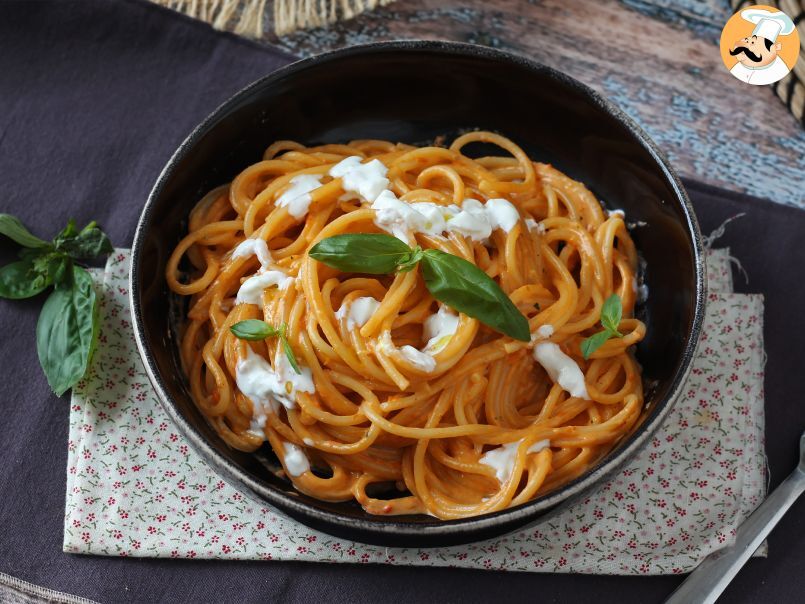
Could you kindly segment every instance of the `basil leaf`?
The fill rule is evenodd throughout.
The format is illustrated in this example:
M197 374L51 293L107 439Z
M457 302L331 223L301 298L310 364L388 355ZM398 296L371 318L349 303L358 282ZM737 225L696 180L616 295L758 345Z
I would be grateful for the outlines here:
M292 348L284 334L280 339L283 347L284 353L288 359L289 363L296 373L301 375L301 371L298 364L294 353Z
M604 330L593 335L583 340L581 345L581 349L584 359L586 360L609 339L612 335L609 330Z
M273 327L264 321L255 319L250 319L236 323L230 327L231 333L240 339L252 341L257 341L278 335L279 332Z
M72 273L71 269L73 265L71 258L63 254L57 253L49 256L45 265L45 269L49 282L57 286L63 284L70 278Z
M421 260L424 254L423 249L417 245L415 249L411 253L406 255L399 263L397 267L397 272L404 273L413 270Z
M0 234L5 235L20 245L29 248L38 248L49 247L49 243L31 234L18 218L8 214L0 213Z
M604 303L602 307L600 320L603 327L616 336L621 337L623 336L617 331L622 318L622 302L620 298L617 294L612 294Z
M478 267L462 258L433 249L429 249L424 252L421 264L426 287L436 299L469 316L477 319L488 326L517 340L530 341L530 332L528 322L508 297L492 279Z
M107 235L93 221L77 234L73 222L55 238L54 242L56 249L65 253L76 259L85 258L94 258L103 254L109 254L113 251L113 247Z
M68 221L67 226L59 232L53 240L54 244L58 246L62 242L68 239L75 237L78 233L76 226L75 220L71 218Z
M257 341L276 336L279 337L284 353L288 360L291 366L297 374L302 374L292 348L286 338L287 324L282 323L278 330L264 321L255 319L251 319L238 322L230 327L230 331L237 337L244 340Z
M407 244L392 236L381 234L343 234L323 239L311 248L309 255L315 259L333 268L346 272L355 272L371 274L390 274L397 270L398 265L409 263L414 252Z
M43 306L36 329L37 350L40 362L52 389L59 397L79 381L85 375L93 352L98 330L97 299L90 274L82 268L73 266L71 278L54 289Z
M51 282L47 275L36 270L32 261L28 260L21 260L0 268L0 297L11 299L22 299L32 297L42 292Z
M288 328L287 323L282 322L279 328L278 333L284 353L289 363L296 373L301 375L301 371L298 365L294 352L287 339L287 330Z
M70 270L72 263L71 258L62 252L57 251L51 248L50 250L42 249L24 249L20 251L20 257L25 261L31 262L35 272L47 276L50 283L56 285L66 280L72 278L72 274Z

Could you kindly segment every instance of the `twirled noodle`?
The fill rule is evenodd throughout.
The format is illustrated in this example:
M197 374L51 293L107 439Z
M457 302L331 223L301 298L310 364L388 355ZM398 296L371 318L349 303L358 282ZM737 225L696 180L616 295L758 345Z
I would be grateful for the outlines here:
M196 404L230 447L253 452L267 440L297 490L328 502L354 499L370 514L425 513L446 520L493 512L528 501L582 474L634 426L643 404L640 368L629 349L644 336L646 326L634 317L637 253L620 213L606 213L591 192L551 166L533 162L509 139L487 132L473 132L457 138L450 147L417 147L374 140L308 147L286 140L270 145L261 161L247 168L228 185L214 189L200 200L190 215L188 232L168 262L166 276L171 290L190 299L180 352ZM386 276L339 273L306 255L313 244L336 234L381 232L372 202L330 171L349 156L353 165L377 158L380 181L404 203L432 203L458 212L466 200L506 199L517 208L518 221L478 239L452 228L438 235L406 230L401 237L424 248L436 248L472 261L498 283L528 320L533 337L530 344L503 336L472 318L441 309L454 328L437 347L423 353L428 322L441 308L429 293L418 270ZM276 339L248 343L233 336L229 328L238 321L255 318L288 326L288 337L305 376L292 376ZM611 338L586 361L580 352L581 341L598 330L602 304L614 292L623 300L622 338ZM582 395L573 396L538 363L533 349L542 345L544 355L561 354L583 373ZM255 305L238 296L245 278L278 278L284 285L256 289ZM493 143L511 156L472 159L462 152L465 145L476 142ZM285 394L272 395L264 379L277 379ZM260 247L259 239L267 243L268 258L250 252ZM247 369L261 370L247 389ZM363 317L351 316L361 303Z

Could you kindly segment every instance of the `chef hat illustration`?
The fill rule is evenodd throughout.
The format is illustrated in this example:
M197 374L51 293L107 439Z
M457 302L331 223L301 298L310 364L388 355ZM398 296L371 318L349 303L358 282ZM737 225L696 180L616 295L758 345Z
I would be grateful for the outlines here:
M751 35L762 37L774 42L779 35L787 35L793 32L795 26L792 20L783 12L773 12L763 9L750 8L740 12L742 18L756 25Z

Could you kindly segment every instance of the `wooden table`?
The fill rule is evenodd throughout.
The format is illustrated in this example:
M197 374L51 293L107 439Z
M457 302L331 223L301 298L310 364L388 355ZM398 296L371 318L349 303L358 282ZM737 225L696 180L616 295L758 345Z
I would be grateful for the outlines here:
M733 78L723 66L717 46L721 28L731 12L725 0L528 0L398 0L391 5L325 29L298 32L280 39L267 35L266 40L302 57L349 45L383 40L420 38L465 41L521 53L576 77L610 98L640 123L664 150L681 176L805 208L805 132L768 87L746 85Z

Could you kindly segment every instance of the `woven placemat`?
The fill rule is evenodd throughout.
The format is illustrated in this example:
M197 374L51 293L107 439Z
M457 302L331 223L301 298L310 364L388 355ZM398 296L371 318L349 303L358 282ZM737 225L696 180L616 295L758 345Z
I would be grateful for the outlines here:
M300 29L326 26L335 22L352 18L366 11L392 3L395 0L274 0L270 2L266 0L150 0L156 3L209 23L214 28L253 38L259 38L263 35L265 27L265 16L270 10L273 15L273 28L276 35L284 35Z

